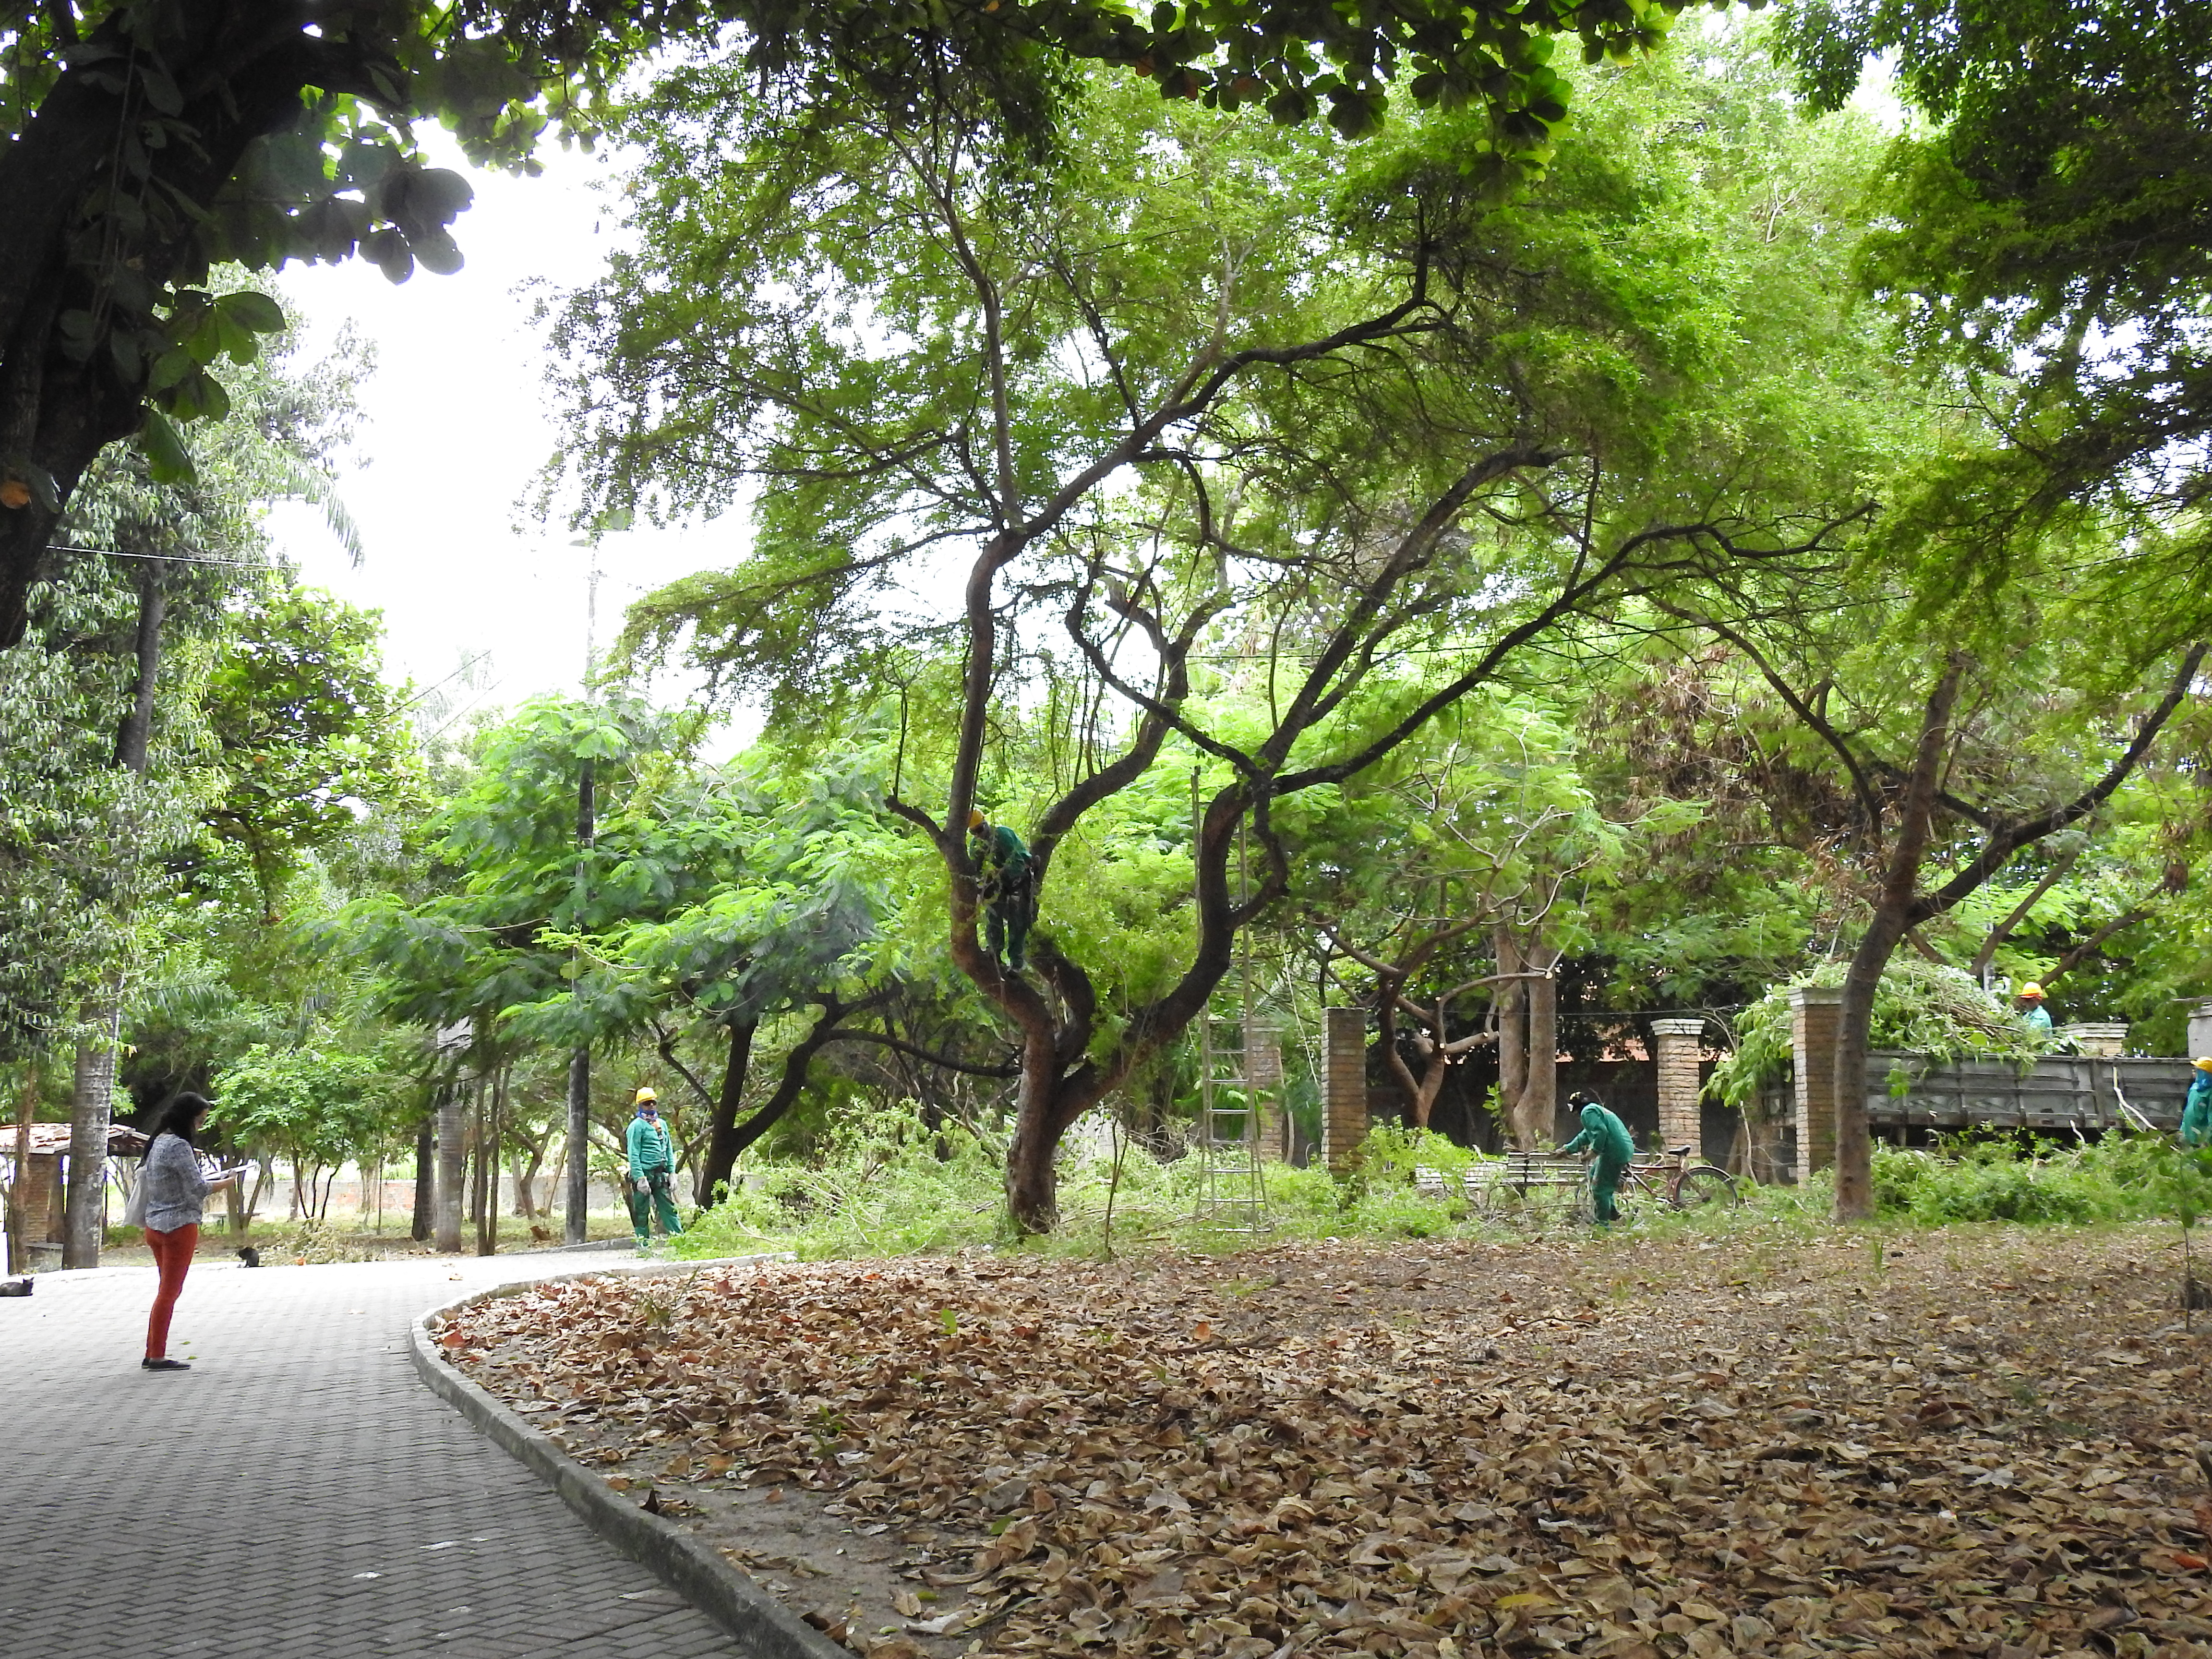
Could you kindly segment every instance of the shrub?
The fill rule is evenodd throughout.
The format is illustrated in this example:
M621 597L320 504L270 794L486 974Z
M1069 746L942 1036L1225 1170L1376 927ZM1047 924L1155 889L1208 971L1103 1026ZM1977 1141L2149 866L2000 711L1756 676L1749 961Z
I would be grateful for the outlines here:
M2173 1186L2167 1171L2182 1153L2163 1137L2112 1133L2094 1145L2065 1147L2038 1138L1954 1137L1927 1152L1877 1146L1874 1164L1874 1194L1878 1212L1930 1227L1954 1222L2084 1223L2148 1218L2171 1211Z

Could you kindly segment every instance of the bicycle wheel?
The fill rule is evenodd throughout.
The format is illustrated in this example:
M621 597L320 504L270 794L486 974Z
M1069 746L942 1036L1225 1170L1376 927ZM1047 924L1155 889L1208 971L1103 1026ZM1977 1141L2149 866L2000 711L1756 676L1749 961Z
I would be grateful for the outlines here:
M1687 1210L1705 1207L1734 1207L1742 1204L1742 1194L1731 1177L1717 1167L1705 1165L1686 1168L1674 1183L1671 1197L1674 1209Z
M1662 1195L1641 1171L1632 1169L1624 1175L1615 1194L1615 1206L1620 1224L1632 1224L1647 1206L1655 1208L1662 1207Z

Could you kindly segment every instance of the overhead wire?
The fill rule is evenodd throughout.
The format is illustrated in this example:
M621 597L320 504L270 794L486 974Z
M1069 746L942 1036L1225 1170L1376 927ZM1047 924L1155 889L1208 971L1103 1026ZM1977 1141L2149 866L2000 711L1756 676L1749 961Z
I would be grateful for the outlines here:
M272 562L263 561L221 559L194 555L167 555L50 544L46 550L50 551L155 562L178 562L213 567L271 570L276 568Z

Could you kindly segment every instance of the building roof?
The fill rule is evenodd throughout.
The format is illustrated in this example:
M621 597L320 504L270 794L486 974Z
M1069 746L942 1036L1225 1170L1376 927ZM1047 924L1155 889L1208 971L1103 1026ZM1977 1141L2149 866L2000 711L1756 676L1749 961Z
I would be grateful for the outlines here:
M30 1151L33 1157L65 1154L69 1149L72 1131L70 1124L35 1123L30 1127ZM139 1152L147 1143L147 1137L138 1131L117 1123L109 1127L106 1149L110 1156ZM16 1146L16 1129L11 1125L0 1124L0 1157L13 1156Z

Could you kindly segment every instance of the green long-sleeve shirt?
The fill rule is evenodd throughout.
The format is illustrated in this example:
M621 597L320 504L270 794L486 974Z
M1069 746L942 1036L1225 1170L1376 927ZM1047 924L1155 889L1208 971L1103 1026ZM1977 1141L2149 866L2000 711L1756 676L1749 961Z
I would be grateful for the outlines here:
M626 1133L626 1146L630 1178L638 1180L657 1171L672 1171L672 1146L665 1126L638 1115L632 1120Z
M2212 1144L2212 1073L2199 1071L2196 1074L2185 1097L2180 1128L2184 1144L2193 1146Z
M992 825L988 837L981 841L978 860L987 898L1015 891L1025 883L1030 870L1030 855L1022 838L1008 824Z
M1581 1108L1582 1131L1559 1149L1564 1153L1593 1151L1601 1162L1625 1165L1634 1155L1634 1142L1624 1122L1608 1109L1593 1101Z

